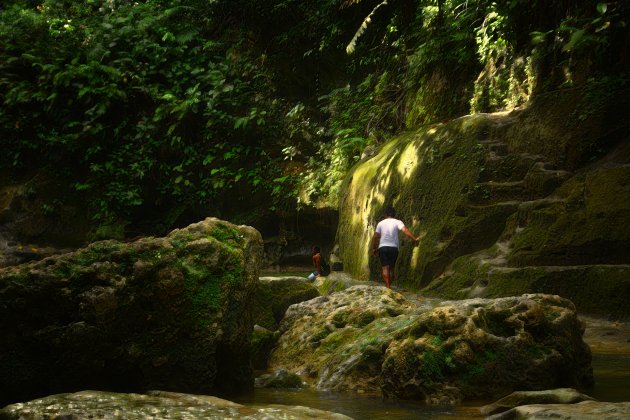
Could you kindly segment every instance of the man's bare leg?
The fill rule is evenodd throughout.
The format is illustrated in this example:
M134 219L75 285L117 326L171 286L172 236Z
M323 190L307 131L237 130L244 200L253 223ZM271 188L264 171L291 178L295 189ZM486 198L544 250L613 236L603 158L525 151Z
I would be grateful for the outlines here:
M391 272L389 264L384 266L382 266L382 276L384 281L387 288L391 288Z

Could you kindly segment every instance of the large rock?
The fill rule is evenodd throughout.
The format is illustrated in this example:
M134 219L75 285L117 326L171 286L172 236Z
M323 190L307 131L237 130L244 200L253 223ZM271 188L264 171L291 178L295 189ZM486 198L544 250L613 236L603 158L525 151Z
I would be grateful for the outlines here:
M556 125L562 112L572 113L571 102L564 97L560 111L547 100L530 109L504 113L470 115L442 124L424 127L392 138L373 155L363 160L352 169L344 181L340 205L340 222L337 234L339 253L346 271L356 278L377 280L380 276L378 260L370 254L370 240L386 206L393 205L404 222L421 239L420 246L414 247L403 236L396 269L398 284L445 298L495 297L526 293L554 293L573 300L580 311L611 317L628 318L628 305L623 305L630 295L630 200L630 141L620 139L616 144L603 142L601 135L610 129L595 119L589 130ZM586 164L596 143L600 159ZM545 110L556 119L549 122ZM497 287L492 288L493 279L498 277ZM569 279L577 281L568 287Z
M418 302L406 300L402 295L381 287L355 286L343 291L291 306L280 326L281 336L270 360L270 369L283 368L301 375L304 380L320 389L356 392L397 398L425 400L429 403L455 403L468 398L486 398L503 396L515 390L541 390L557 386L580 387L592 384L591 354L588 346L582 341L583 327L577 317L572 303L557 296L535 295L489 300L475 299L458 302L443 302L433 309Z
M630 196L630 166L613 166L592 170L574 177L557 189L551 198L522 203L515 214L509 218L499 243L492 248L455 260L449 270L425 288L426 292L450 298L488 297L507 296L529 292L559 294L573 301L581 312L601 315L617 319L627 319L630 315L630 254L630 200L623 199Z
M219 220L210 218L159 238L146 238L130 243L111 241L97 242L75 252L19 266L0 270L0 392L2 402L14 402L65 391L90 388L129 391L161 389L200 393L227 392L249 389L254 385L249 356L249 343L253 324L250 310L263 246L260 234L251 227L238 227Z
M224 419L245 418L255 420L279 419L294 420L321 418L342 420L351 418L344 415L300 406L271 405L263 406L246 406L211 396L182 394L178 393L154 391L147 394L121 394L93 391L84 391L71 394L55 395L25 403L20 403L8 406L0 410L0 418L9 420L16 419L62 419L67 420L92 418L157 419Z
M283 276L277 277L268 276L260 278L256 288L253 311L255 324L259 325L273 331L277 329L280 321L284 316L287 309L290 305L314 298L319 296L319 292L306 277L297 277Z
M539 404L572 404L584 401L592 401L594 399L587 395L583 394L572 388L559 388L559 389L536 391L517 391L491 404L486 405L480 408L481 415L489 415L503 412L516 407L524 405Z
M574 404L540 404L520 406L502 413L488 417L488 420L522 420L548 418L554 418L566 420L590 420L613 419L625 419L630 418L630 402L622 402L618 403L589 401L586 401Z

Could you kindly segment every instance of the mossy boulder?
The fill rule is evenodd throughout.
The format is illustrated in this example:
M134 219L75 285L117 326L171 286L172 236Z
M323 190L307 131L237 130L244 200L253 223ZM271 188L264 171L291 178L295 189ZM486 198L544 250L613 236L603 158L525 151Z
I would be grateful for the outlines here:
M390 289L365 285L352 287L336 293L291 306L280 326L281 336L270 360L270 369L285 369L300 375L306 382L320 389L352 392L396 398L422 400L432 404L455 403L465 399L498 397L517 390L540 390L559 385L577 387L589 386L593 381L590 350L582 339L584 328L578 319L572 303L557 296L533 295L499 299L476 299L438 303L411 301Z
M280 326L281 335L269 361L270 370L284 369L300 375L305 382L320 389L328 390L357 392L380 395L380 375L383 352L396 333L411 322L410 311L417 306L412 302L406 301L403 296L386 288L361 285L352 287L328 296L323 296L291 306L288 310Z
M423 399L431 403L452 403L464 399L498 397L515 390L539 390L551 388L558 385L582 388L593 384L590 349L583 339L584 327L578 319L573 304L569 301L553 295L523 295L523 296L488 300L480 299L445 302L430 312L420 315L409 328L409 333L392 343L387 349L383 363L382 388L384 395L405 398Z
M272 331L277 330L279 323L282 319L287 309L290 305L314 298L320 295L318 291L306 277L261 277L256 287L253 310L254 323Z
M277 332L274 332L258 325L254 325L251 342L251 357L253 368L257 370L266 370L269 356L275 346L278 337Z
M9 420L18 419L74 419L97 418L121 418L137 420L152 418L169 419L228 419L245 418L255 420L277 419L296 420L319 418L336 419L342 420L351 418L344 415L306 407L271 404L264 406L246 406L212 396L184 394L171 392L153 391L146 394L126 394L96 391L83 391L75 393L55 395L27 402L10 405L0 410L0 418Z
M249 351L253 324L251 310L263 246L260 234L254 229L209 218L203 221L175 231L162 238L145 238L129 243L110 241L97 242L75 252L0 270L0 330L0 394L5 403L71 390L91 388L124 391L144 391L150 388L202 393L227 393L251 389L253 382Z

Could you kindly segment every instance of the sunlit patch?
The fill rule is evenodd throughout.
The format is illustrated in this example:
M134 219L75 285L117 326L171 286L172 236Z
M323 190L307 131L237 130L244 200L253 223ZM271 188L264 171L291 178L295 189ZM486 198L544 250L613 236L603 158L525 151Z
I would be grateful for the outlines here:
M402 178L406 181L410 179L412 173L414 168L418 166L418 149L422 146L423 141L418 142L410 142L405 148L401 154L398 161L397 169Z

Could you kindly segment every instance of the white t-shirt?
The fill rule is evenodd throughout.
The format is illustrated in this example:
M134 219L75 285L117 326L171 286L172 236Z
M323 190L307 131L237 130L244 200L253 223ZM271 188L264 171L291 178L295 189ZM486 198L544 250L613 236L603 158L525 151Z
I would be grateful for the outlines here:
M379 248L387 246L399 248L399 237L398 233L405 227L404 223L400 220L393 218L386 218L378 223L376 227L376 233L380 234Z

